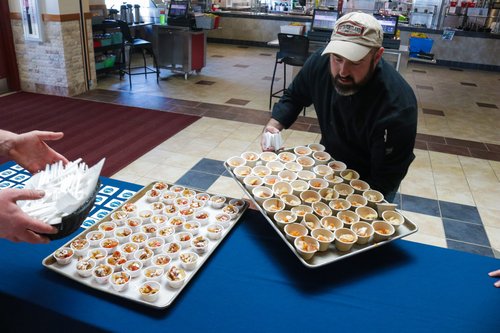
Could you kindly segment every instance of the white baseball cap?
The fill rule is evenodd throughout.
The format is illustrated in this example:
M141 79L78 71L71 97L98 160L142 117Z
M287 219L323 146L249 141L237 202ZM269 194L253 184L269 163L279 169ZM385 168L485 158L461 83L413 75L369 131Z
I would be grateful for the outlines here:
M359 61L365 57L372 48L381 47L383 40L383 30L381 25L372 15L361 12L351 12L341 17L336 23L329 43L321 55L333 53L354 62Z

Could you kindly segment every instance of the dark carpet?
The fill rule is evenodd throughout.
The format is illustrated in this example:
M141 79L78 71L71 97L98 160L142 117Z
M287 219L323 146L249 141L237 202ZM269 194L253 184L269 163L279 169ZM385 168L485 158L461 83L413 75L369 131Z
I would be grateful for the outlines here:
M200 117L104 103L65 97L22 92L0 97L0 128L17 133L21 133L33 130L62 131L65 135L62 140L47 143L53 148L71 160L81 157L90 167L102 158L107 157L102 173L103 176L109 177L164 141L199 119ZM0 158L0 163L7 161Z

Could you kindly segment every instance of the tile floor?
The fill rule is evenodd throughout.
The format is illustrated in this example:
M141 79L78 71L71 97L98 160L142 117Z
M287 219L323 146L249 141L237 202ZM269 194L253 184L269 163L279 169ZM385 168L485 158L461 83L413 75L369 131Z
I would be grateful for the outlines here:
M416 158L400 188L396 201L408 217L419 225L419 232L404 239L412 241L500 258L500 109L500 73L440 67L411 62L400 70L416 93L419 104L418 136L415 151ZM229 157L247 150L259 151L260 130L268 119L269 88L274 62L275 49L208 43L206 66L199 74L194 74L184 81L184 76L162 71L162 79L158 85L154 77L134 76L131 91L127 80L120 81L117 76L99 77L96 89L77 97L82 98L143 107L164 111L201 115L201 119L143 156L113 176L117 179L145 185L156 179L184 184L231 196L240 197L244 195L240 188L225 172L222 162ZM320 141L319 131L313 109L308 107L305 117L300 117L294 126L283 133L286 147L290 147ZM277 85L282 84L282 72L278 71Z

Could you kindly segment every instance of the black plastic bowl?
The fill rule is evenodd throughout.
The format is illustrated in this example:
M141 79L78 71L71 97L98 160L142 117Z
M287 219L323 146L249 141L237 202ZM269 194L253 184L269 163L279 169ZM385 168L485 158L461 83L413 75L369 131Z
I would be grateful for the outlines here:
M91 196L73 213L63 217L61 223L52 225L59 230L56 234L43 234L52 240L55 240L63 238L71 234L80 228L80 227L85 220L93 206L98 192L101 184L99 180Z

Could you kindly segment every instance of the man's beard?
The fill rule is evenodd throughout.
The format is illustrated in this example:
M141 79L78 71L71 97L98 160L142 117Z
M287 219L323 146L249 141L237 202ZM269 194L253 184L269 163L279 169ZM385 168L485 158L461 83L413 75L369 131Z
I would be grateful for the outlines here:
M351 76L344 77L343 80L348 80L350 83L342 83L340 80L340 75L338 74L333 78L333 82L335 89L339 95L344 96L350 96L355 94L369 81L372 76L375 69L375 60L373 56L370 63L370 68L366 76L359 82L355 82Z

